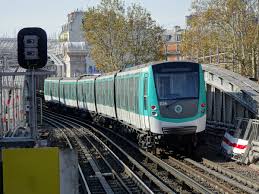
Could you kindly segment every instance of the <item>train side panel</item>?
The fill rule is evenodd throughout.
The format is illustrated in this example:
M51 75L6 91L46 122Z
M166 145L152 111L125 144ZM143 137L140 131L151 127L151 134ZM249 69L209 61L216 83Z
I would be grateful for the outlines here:
M59 84L60 90L60 103L63 107L64 106L66 105L64 87L64 82L61 81L61 79Z
M53 80L52 84L51 88L52 86L52 101L55 103L59 104L59 80Z
M50 86L51 84L51 80L49 80L45 79L44 82L44 98L46 102L50 101L51 99L51 90L50 92L51 88Z
M96 85L96 104L97 112L100 114L107 115L107 116L112 118L116 118L115 108L114 99L114 80L115 74L111 74L113 75L109 75L100 77L97 78L95 83Z
M55 77L53 78L48 78L44 80L44 95L45 101L58 104L60 103L60 91L59 87L60 79L62 79L63 78Z
M94 87L95 78L90 78L92 79L82 79L78 80L78 106L79 108L85 110L83 111L96 112L95 100Z
M132 125L137 128L147 130L149 130L149 122L147 113L144 109L144 99L143 94L144 96L144 77L148 69L144 68L143 69L133 70L135 71L124 72L118 73L116 79L116 95L117 115L119 120L125 123ZM146 116L146 121L144 120Z
M65 106L67 106L71 108L77 108L77 95L76 88L77 80L73 79L75 80L70 79L68 80L61 80L60 83L62 85L61 89L62 87L64 94L64 99L63 101Z

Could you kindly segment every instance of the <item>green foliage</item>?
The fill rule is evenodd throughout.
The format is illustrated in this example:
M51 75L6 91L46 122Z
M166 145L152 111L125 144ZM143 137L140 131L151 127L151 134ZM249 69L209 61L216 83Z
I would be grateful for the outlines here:
M102 0L98 6L90 8L86 11L83 26L86 39L91 44L91 56L95 61L99 70L106 72L122 69L125 64L139 64L160 59L160 49L162 45L162 37L163 29L155 23L151 16L145 9L138 5L134 4L127 9L121 0Z

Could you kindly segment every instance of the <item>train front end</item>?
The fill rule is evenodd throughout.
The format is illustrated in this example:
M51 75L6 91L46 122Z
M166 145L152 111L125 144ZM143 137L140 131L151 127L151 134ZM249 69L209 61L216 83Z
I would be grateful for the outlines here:
M206 120L206 97L204 77L202 69L200 64L191 62L166 62L163 63L152 65L149 71L151 76L150 78L149 93L149 113L150 131L154 134L166 136L174 136L179 135L183 136L196 134L205 130Z

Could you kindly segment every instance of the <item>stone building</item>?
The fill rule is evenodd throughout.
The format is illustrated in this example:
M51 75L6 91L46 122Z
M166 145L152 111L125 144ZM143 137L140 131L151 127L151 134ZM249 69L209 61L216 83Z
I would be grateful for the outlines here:
M164 45L164 51L165 59L169 61L173 61L180 60L182 59L180 51L180 46L182 38L182 34L184 31L184 29L181 29L180 26L175 26L174 29L170 30L166 30L164 34L164 40L165 44Z
M62 25L62 30L59 36L59 40L61 45L62 51L62 56L65 63L64 72L65 70L64 74L68 77L75 77L82 74L89 74L96 73L95 63L94 62L90 57L90 48L84 37L84 34L82 30L82 23L84 15L84 11L78 11L78 10L68 14L68 20L66 24Z

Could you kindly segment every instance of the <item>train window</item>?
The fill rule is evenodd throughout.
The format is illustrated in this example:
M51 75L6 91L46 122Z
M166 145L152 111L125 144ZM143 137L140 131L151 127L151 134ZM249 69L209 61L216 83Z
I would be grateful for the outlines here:
M102 91L103 87L102 86L102 82L99 82L99 104L103 104L101 103L102 101L101 102L102 95Z
M136 108L136 112L138 115L139 111L139 98L138 100L139 92L139 78L137 75L136 80L136 90L135 88L136 92L135 100L136 106L135 105Z
M119 81L117 77L115 81L116 87L115 88L116 94L115 92L116 96L116 104L117 108L121 107L119 105L118 90L119 84Z
M104 84L105 89L103 93L103 97L105 100L105 105L109 104L108 103L109 97L108 88L108 84L107 86L108 81L106 80L105 79Z
M125 101L126 109L124 110L128 110L128 101L129 95L128 88L129 90L128 82L128 78L126 78L125 83L126 87L125 85Z
M85 97L83 87L83 83L85 82L81 82L79 86L80 86L78 89L80 92L81 101L84 102L85 101Z
M92 82L91 85L91 90L92 96L90 97L92 97L91 101L93 104L94 100L94 82Z
M131 77L129 80L129 109L132 113L133 109L132 99L133 97L133 89L132 91L133 87L132 86L133 82L133 78Z
M65 83L64 81L64 86L66 94L66 98L69 99L70 97L69 89L69 85L65 84Z
M92 82L89 82L89 89L90 90L86 91L90 93L88 101L92 103L93 99L92 100L93 92L93 86Z
M105 100L105 105L108 105L109 99L109 95L108 84L108 80L104 80L104 85L105 89L103 93L103 97Z
M98 81L97 87L98 93L97 100L98 98L98 104L100 104L100 100L101 90L101 82Z
M111 85L112 81L110 78L109 82L108 86L109 84L109 106L112 106L112 83Z
M111 81L109 80L108 80L107 84L108 88L107 86L108 94L108 100L107 105L110 106L111 104L111 86L110 88L111 84L110 85Z
M106 82L102 81L102 100L103 100L102 104L105 105L106 103L107 98L104 98L106 91L107 88L105 87L105 83Z
M120 100L120 107L122 110L123 106L123 101L122 96L123 94L122 87L123 89L122 84L122 80L120 77L120 91L119 89L118 93L120 97L119 96Z
M114 80L111 80L111 104L113 108L114 106Z
M128 95L129 97L128 93L129 95L128 90L129 86L128 85L128 79L126 76L125 83L125 110L128 110Z
M73 83L70 83L70 87L71 91L70 89L71 95L71 99L74 100L74 92Z
M125 106L126 108L125 103L126 105L125 100L125 78L123 78L122 81L122 89L121 87L122 91L122 101L123 107L122 107L125 111Z
M114 80L111 80L111 106L114 107Z
M126 101L126 95L127 97L126 92L126 86L127 88L126 84L126 80L124 77L123 82L123 95L124 93L123 97L124 105L124 110L128 110L125 108L127 108Z
M101 85L100 90L100 95L99 96L100 104L104 104L102 102L102 97L103 93L102 95L103 89L103 84L104 83L100 82L100 87Z
M73 86L74 84L73 83L69 86L71 86L71 97L74 101L74 87Z
M120 82L120 91L119 89L120 101L121 109L123 109L123 80L121 77Z
M131 78L128 78L127 81L127 105L129 112L131 110L130 106L131 106L130 100L131 96L130 89L130 82Z
M123 80L121 77L120 84L120 91L119 89L120 101L121 109L123 109Z
M91 84L89 81L88 84L89 86L87 91L84 95L85 97L86 93L89 93L89 95L86 101L87 102L91 102L91 97L92 93L91 88Z
M145 73L144 82L144 110L147 110L147 99L148 93L147 95L148 90L147 92L148 86L148 78L146 74Z
M120 82L120 88L119 92L120 98L120 108L123 109L123 80L121 77Z
M73 88L74 84L72 81L71 88L72 98L74 101L75 97L74 99L75 94L74 91L74 86Z
M129 86L129 96L128 94L129 98L129 102L128 100L129 106L129 110L131 113L132 109L132 105L133 107L132 102L132 93L133 95L132 90L132 76L131 78L130 76L129 80L128 84L129 82L128 88Z
M70 89L72 90L70 90L71 94L71 99L74 100L74 89L73 85L75 84L71 83L70 85Z
M105 80L104 85L105 83L105 89L104 96L102 97L104 97L106 101L105 105L108 105L109 103L109 87L108 89L109 85L108 82L109 84L109 80Z
M136 96L135 98L136 94L136 90L135 92L136 88L135 86L136 84L136 80L135 82L136 78L134 77L133 76L132 87L133 92L132 95L132 106L133 108L132 109L134 113L136 111L135 104L135 100Z
M68 83L69 89L69 94L71 100L72 98L72 88L70 83Z
M105 83L105 89L104 98L106 98L106 105L109 105L109 80L107 80L103 83Z
M85 91L87 91L84 95L85 97L87 93L88 94L88 98L87 98L86 102L91 102L91 97L92 93L91 88L91 83L90 82L86 83L89 85L88 90Z
M100 82L97 82L96 88L97 86L96 90L97 88L97 99L99 105L100 99L100 95L101 87Z
M118 84L117 86L119 86L115 89L117 89L117 93L116 91L117 96L118 108L121 108L121 94L120 90L121 86L121 79L119 79L117 80Z
M104 97L105 89L104 83L102 80L102 88L101 92L102 98L101 99L102 103L101 104L105 105L105 101L106 99L102 97Z
M99 99L99 84L97 82L95 86L96 94L96 100L98 103Z

